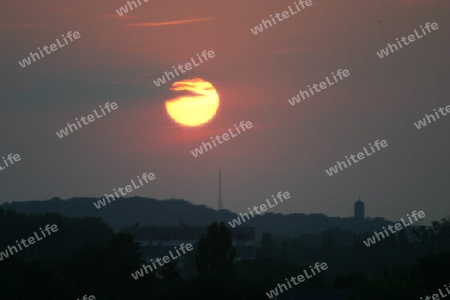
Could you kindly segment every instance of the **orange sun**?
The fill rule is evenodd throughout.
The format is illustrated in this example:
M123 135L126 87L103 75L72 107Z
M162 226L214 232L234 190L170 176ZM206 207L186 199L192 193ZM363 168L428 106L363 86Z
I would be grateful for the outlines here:
M201 125L207 123L215 116L219 106L219 96L216 90L212 84L199 78L192 79L188 79L177 82L174 83L170 89L174 91L188 91L190 95L179 96L175 98L166 101L166 109L169 116L176 122L183 125L192 127Z

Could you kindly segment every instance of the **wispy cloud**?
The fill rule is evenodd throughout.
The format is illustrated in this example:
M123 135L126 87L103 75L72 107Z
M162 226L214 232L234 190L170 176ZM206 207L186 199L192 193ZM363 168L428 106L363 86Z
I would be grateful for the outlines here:
M215 20L215 18L213 17L206 17L204 18L192 19L182 20L178 20L162 22L149 22L139 23L125 24L119 26L126 27L156 27L161 26L178 25L192 23L210 21Z
M317 48L313 48L304 47L300 48L288 48L276 49L267 51L263 51L262 54L280 54L299 53L303 53L315 51L325 50L326 49Z
M422 6L434 4L438 1L436 0L399 0L401 4L412 6Z
M118 19L123 20L132 19L136 18L136 16L123 14L122 16L117 15L119 14L113 13L104 13L99 17L104 18L115 19L120 20Z
M0 25L1 28L12 29L37 29L44 28L50 26L49 24L30 23L19 23L15 24L8 24Z
M217 47L206 46L192 47L177 47L173 46L175 47L154 47L134 48L126 48L126 50L131 51L169 51L188 50L203 50L207 48L211 48L218 49Z
M153 47L131 48L126 48L127 51L136 52L159 52L163 51L166 52L170 52L184 50L202 50L212 48L215 50L232 51L247 52L256 54L271 55L275 55L292 54L313 52L322 51L327 51L327 48L309 47L280 48L270 49L263 47L251 47L231 46L223 47L203 46L197 47L175 46L170 47Z

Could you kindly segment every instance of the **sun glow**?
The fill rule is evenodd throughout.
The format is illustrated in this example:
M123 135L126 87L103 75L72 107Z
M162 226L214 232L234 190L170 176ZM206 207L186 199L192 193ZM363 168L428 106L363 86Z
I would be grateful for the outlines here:
M212 84L199 78L193 78L175 82L170 89L174 91L185 91L189 92L189 95L180 96L166 101L166 109L169 116L177 123L187 126L198 126L206 123L212 119L215 116L219 106L219 96L216 90Z

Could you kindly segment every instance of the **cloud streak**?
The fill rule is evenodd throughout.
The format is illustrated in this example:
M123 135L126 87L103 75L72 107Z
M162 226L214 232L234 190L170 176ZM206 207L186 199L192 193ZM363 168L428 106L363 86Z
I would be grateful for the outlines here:
M201 22L216 20L212 17L206 17L204 18L192 19L182 20L178 20L162 22L150 22L138 23L124 24L120 26L122 27L157 27L161 26L178 25Z
M102 18L106 18L120 20L132 19L136 18L136 16L130 15L125 15L119 16L118 14L108 13L103 13L100 17Z
M263 54L280 54L299 53L304 53L309 52L323 50L327 50L323 48L319 48L303 47L301 48L287 48L277 49L266 51L260 52Z
M27 23L20 23L16 24L9 24L1 25L1 28L12 29L37 29L44 28L49 26L49 24L28 23Z

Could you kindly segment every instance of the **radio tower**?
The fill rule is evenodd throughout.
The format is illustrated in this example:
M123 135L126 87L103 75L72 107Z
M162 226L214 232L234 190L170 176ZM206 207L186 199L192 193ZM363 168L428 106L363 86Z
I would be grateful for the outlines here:
M222 205L222 199L221 182L221 171L219 168L219 190L218 205L218 209L221 210L223 206Z

